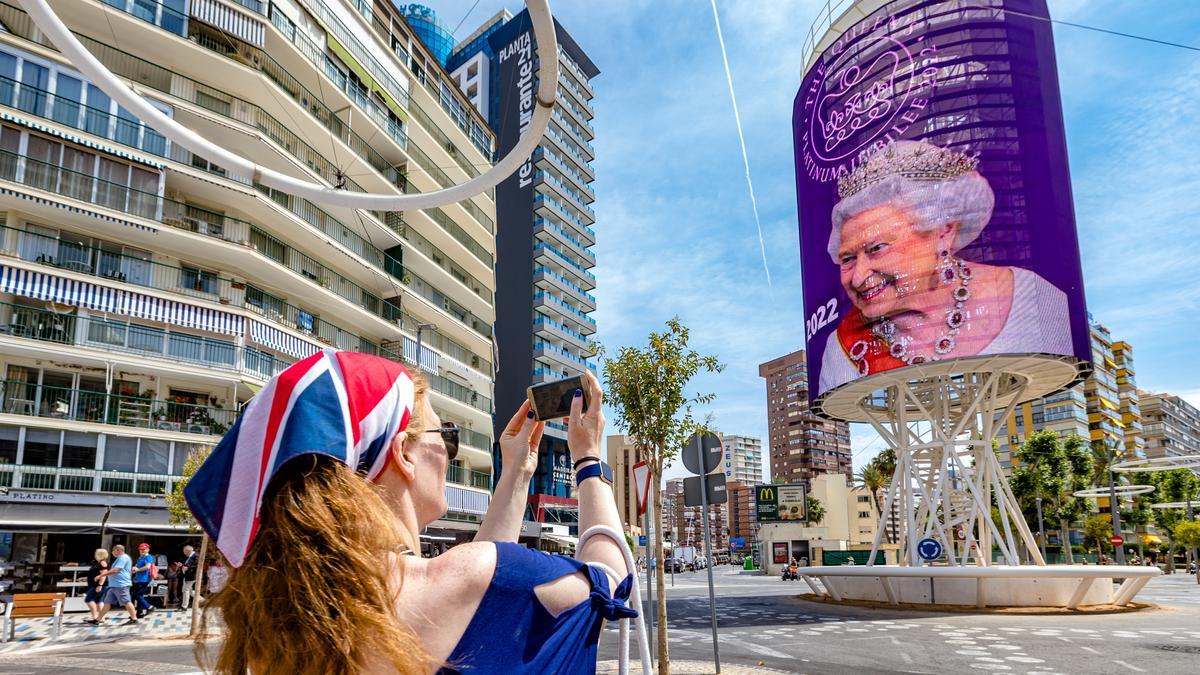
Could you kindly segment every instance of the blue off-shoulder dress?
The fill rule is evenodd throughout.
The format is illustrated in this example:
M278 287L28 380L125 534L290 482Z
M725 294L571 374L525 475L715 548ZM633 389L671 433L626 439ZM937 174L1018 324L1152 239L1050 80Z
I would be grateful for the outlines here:
M441 673L471 675L529 673L595 673L598 641L603 619L614 620L638 615L627 604L632 586L632 576L628 577L612 592L605 572L571 558L534 551L517 543L496 543L496 566L492 580L473 618ZM589 599L555 617L550 614L533 591L537 586L580 571L586 573L592 585Z

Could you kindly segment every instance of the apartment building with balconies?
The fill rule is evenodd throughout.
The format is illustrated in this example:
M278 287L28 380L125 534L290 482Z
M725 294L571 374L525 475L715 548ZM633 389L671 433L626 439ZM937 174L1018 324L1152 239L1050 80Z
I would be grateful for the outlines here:
M1090 331L1093 365L1093 372L1083 383L1057 394L1017 405L1005 416L996 418L999 429L996 437L1000 462L1005 471L1011 470L1015 452L1034 432L1051 431L1063 438L1077 436L1099 448L1109 448L1120 460L1145 457L1146 441L1142 426L1142 412L1135 377L1132 347L1128 342L1114 341L1108 329L1097 321L1090 320Z
M430 536L467 537L488 506L491 473L496 205L492 192L446 207L399 213L326 207L276 191L174 145L119 106L66 62L13 1L0 4L0 174L0 487L0 558L29 563L28 588L49 583L61 562L89 560L107 507L106 544L152 539L158 551L176 551L187 531L168 523L161 496L178 480L188 454L213 446L267 379L296 361L327 347L382 355L424 372L439 416L463 428L461 451L448 472L449 512ZM97 58L169 117L264 166L341 189L399 194L437 190L476 176L493 161L494 137L480 116L390 3L337 0L171 0L62 0L54 8Z
M559 74L557 99L544 137L525 165L497 188L497 335L498 353L496 434L506 425L508 413L522 405L528 386L579 374L595 367L588 359L593 352L591 337L596 331L593 266L596 222L593 161L595 156L591 81L600 71L564 27L556 22ZM447 64L468 100L489 120L497 138L499 156L515 146L528 121L537 85L536 46L526 10L515 16L503 10L466 38L452 53ZM564 462L569 465L565 427L557 422L549 423L540 450L541 464L531 484L529 518L572 524L576 519L571 473L554 470Z

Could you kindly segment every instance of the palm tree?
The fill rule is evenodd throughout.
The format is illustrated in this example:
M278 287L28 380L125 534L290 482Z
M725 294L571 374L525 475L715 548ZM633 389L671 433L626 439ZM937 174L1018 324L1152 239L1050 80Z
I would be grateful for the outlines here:
M854 476L854 479L863 487L869 490L871 495L874 512L878 514L882 512L882 505L879 500L879 491L888 484L888 479L883 474L876 462L870 462Z
M820 500L810 495L805 497L806 511L806 524L816 526L822 522L826 514L825 509Z

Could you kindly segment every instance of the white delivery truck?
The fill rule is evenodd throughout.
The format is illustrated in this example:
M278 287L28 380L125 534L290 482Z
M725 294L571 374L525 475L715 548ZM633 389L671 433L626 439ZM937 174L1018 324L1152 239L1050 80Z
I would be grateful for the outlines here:
M674 548L674 557L680 561L683 566L694 566L698 554L695 546L680 546Z

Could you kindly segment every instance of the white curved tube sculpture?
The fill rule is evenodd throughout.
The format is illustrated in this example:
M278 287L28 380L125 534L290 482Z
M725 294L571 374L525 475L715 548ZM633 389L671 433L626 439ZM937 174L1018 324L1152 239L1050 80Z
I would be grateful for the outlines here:
M431 208L461 201L484 192L515 172L538 145L550 120L557 90L558 66L556 33L547 0L526 0L538 47L540 79L533 118L515 147L488 171L464 183L432 192L403 195L349 192L290 176L256 164L205 139L159 111L119 79L81 44L44 0L18 0L33 21L80 72L135 116L173 142L200 156L225 168L252 175L255 181L290 194L324 205L387 211L398 211Z
M576 544L577 556L587 541L595 536L605 536L614 541L623 552L627 567L633 578L633 582L630 597L633 608L638 611L638 616L632 620L637 630L639 642L639 658L643 675L651 675L652 662L649 649L648 637L644 621L645 615L641 601L640 588L635 561L623 535L614 529L603 525L595 525L581 534ZM628 624L632 619L623 619L620 622L620 633L618 671L620 675L628 675L629 635ZM590 564L609 573L611 577L621 579L620 575L606 565L598 563Z
M1111 491L1118 497L1127 497L1150 493L1155 490L1155 486L1147 485L1121 485L1113 487ZM1110 488L1104 487L1097 487L1074 492L1072 496L1084 498L1105 498L1110 496Z

